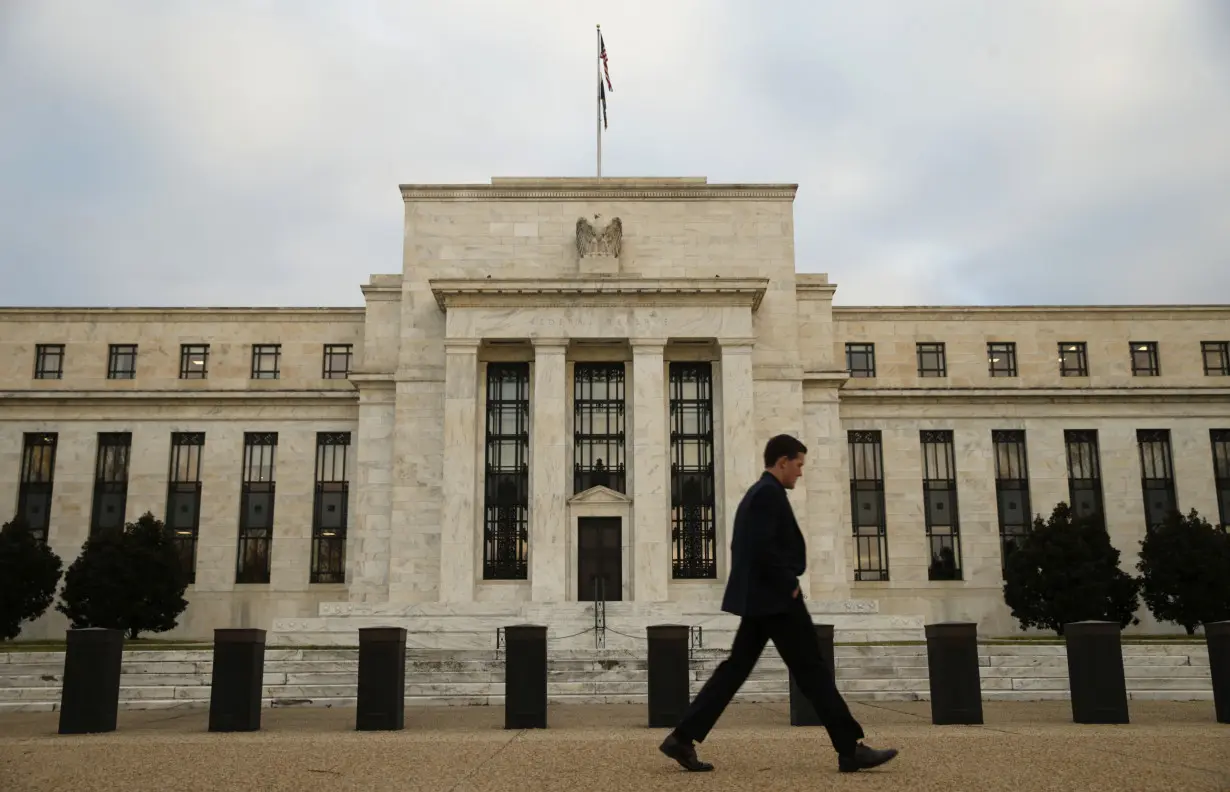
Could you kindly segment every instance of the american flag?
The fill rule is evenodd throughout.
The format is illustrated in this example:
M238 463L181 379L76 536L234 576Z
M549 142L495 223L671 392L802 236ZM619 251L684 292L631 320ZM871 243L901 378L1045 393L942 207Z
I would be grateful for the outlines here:
M606 81L606 85L609 90L613 91L609 75L609 66L607 54L602 35L599 31L600 57L603 64L603 69Z
M603 119L603 128L607 127L606 97L605 94L607 89L614 91L610 81L609 72L609 65L604 42L601 32L599 31L599 38L600 56L606 81L605 87L601 78L599 80L599 101L601 106Z

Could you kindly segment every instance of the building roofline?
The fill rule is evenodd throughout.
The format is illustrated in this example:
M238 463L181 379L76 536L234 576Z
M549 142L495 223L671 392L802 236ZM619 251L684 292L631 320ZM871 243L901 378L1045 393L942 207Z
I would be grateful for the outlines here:
M548 178L496 177L488 183L454 184L400 184L399 188L404 201L545 201L628 200L644 201L661 200L720 200L793 201L799 185L790 183L750 183L710 184L705 177L577 178L568 177Z

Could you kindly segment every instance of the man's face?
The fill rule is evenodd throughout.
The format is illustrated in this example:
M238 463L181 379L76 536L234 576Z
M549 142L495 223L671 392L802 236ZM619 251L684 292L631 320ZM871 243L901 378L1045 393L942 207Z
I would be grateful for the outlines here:
M806 454L800 453L793 459L789 459L785 457L780 458L776 466L778 477L785 488L789 489L793 489L797 480L802 476L806 458Z

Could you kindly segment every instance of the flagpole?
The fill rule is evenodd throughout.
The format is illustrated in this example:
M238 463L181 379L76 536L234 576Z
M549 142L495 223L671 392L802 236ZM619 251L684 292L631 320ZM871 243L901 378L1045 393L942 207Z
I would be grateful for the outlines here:
M601 86L602 77L601 64L601 36L599 23L597 27L596 43L598 48L596 61L598 85L599 91L595 94L596 108L597 148L597 178L601 180L602 172L602 129Z

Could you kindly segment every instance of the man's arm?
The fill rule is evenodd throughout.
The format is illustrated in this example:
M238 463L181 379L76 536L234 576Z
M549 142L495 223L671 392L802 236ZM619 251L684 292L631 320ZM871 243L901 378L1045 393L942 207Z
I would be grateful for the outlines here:
M782 552L781 539L782 511L778 496L772 490L766 489L759 492L753 503L754 508L750 510L758 524L752 535L756 538L754 559L762 577L768 580L774 589L785 595L797 596L799 589L799 583L791 565Z

